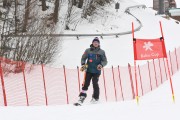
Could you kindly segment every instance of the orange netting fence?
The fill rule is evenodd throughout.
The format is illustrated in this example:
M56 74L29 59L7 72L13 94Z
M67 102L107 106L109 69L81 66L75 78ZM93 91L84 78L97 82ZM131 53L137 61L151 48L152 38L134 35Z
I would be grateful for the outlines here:
M0 87L0 106L22 106L45 105L53 105L70 104L76 102L78 99L79 92L81 91L81 85L83 81L84 77L84 73L80 72L78 67L75 69L69 69L64 66L63 68L54 68L42 65L33 65L28 63L12 61L4 58L0 58L1 62L0 67L0 74L1 78ZM120 66L109 68L104 68L100 77L99 83L100 89L100 101L118 101L131 100L135 98L135 86L134 67L129 64L125 67L120 67ZM137 66L137 70L138 86L139 95L142 96L151 91L155 89L165 81L168 79L167 69L167 65L164 59L155 59L157 60L148 61L147 64ZM179 70L180 64L180 48L178 48L168 54L169 63L171 71L171 75L175 74ZM91 85L88 91L88 98L90 99L93 92Z

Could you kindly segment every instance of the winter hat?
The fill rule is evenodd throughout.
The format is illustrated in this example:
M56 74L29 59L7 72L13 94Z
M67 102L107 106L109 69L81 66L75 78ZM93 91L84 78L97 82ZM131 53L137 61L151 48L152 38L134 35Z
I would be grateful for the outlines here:
M92 42L92 43L96 41L99 43L100 43L100 41L98 37L95 37Z

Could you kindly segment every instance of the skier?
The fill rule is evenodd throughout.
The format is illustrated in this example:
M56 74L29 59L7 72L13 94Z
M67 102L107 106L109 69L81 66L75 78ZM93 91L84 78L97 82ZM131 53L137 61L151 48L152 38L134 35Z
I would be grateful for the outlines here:
M86 93L90 84L92 78L93 88L94 92L93 93L91 103L97 103L99 99L99 87L98 83L99 77L100 76L102 67L106 66L107 64L107 59L105 53L105 51L100 48L100 42L98 37L95 37L93 40L91 46L90 44L90 48L86 49L83 55L82 56L81 62L82 68L81 66L81 71L85 71L85 78L84 85L83 85L81 93L79 95L79 99L77 103L74 104L77 105L82 105L82 104L87 96L87 93Z

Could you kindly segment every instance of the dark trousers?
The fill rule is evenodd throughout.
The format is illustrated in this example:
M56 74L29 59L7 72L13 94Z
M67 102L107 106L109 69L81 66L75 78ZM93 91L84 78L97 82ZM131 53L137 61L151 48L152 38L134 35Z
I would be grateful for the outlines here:
M86 74L84 86L83 85L82 90L87 91L90 84L92 78L93 89L94 91L93 92L93 96L92 97L96 99L99 99L99 87L98 83L100 74L95 73L91 73L87 72ZM86 94L81 93L80 96L83 95L81 96L85 95L86 97Z

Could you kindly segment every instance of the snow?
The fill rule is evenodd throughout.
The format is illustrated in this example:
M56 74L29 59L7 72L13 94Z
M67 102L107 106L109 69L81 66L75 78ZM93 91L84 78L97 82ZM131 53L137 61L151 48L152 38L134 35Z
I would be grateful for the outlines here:
M155 11L150 8L143 9L141 8L132 8L134 9L130 9L130 12L139 19L142 23L143 27L137 32L135 32L135 37L140 38L157 38L161 37L161 33L160 28L159 21L162 21L162 25L163 27L165 40L167 47L167 51L170 50L174 50L175 47L179 47L180 45L179 39L180 35L178 31L180 30L180 24L178 24L172 19L166 19L160 16L155 15L156 11ZM110 33L120 31L118 32L129 31L132 29L131 26L132 22L134 22L136 28L139 24L136 20L135 18L122 12L124 10L128 7L131 6L138 5L138 3L137 3L132 0L120 0L120 3L122 7L118 15L119 17L114 17L110 14L109 13L115 12L113 5L108 8L107 6L108 16L110 16L111 20L106 20L110 22L106 23L108 27L111 26L116 25L117 27L118 28L112 31L111 32L108 28L108 32L106 30L106 25L105 27L101 25L100 18L95 21L94 24L88 24L86 21L85 23L80 25L79 30L77 27L77 31L72 31L74 32L69 31L65 31L65 33L93 33L98 30L98 31L100 31L95 33ZM100 37L101 44L101 48L105 50L107 58L108 58L108 63L107 67L111 67L112 65L116 66L118 65L123 66L127 66L128 63L133 64L133 54L132 35L130 34L128 35L124 35L117 38L115 36L109 37L104 37L102 40ZM75 68L78 66L80 66L80 62L81 56L84 52L85 49L89 47L92 41L92 40L95 36L93 37L80 37L78 41L75 37L73 38L61 38L63 39L62 46L62 51L64 52L59 52L54 61L53 67L61 67L64 65L69 68ZM142 64L143 62L139 63Z
M166 81L163 86L161 86L157 89L141 98L140 97L140 101L139 105L137 105L135 100L123 102L99 103L101 104L88 105L88 104L80 107L76 107L72 105L68 105L44 107L9 107L3 108L5 107L0 107L0 112L1 114L0 119L3 120L43 120L61 120L59 119L68 120L102 120L100 119L107 120L133 120L131 119L140 120L154 120L161 119L168 120L170 119L175 120L179 120L180 118L179 113L180 107L180 73L177 73L173 78L174 87L175 93L176 101L174 104L172 101L170 86L169 81Z
M180 73L176 73L173 77L173 82L176 100L175 105L172 100L170 85L169 81L167 81L157 89L147 94L140 99L140 103L141 104L137 105L135 100L122 102L116 102L102 103L94 105L90 105L86 104L81 107L76 107L72 105L51 106L45 107L46 106L36 107L0 107L0 120L53 120L95 120L99 119L108 120L133 120L131 119L140 120L147 120L166 119L179 120L180 118L179 114L180 108ZM180 38L179 32L180 28L180 25L176 24L174 19L169 20L159 16L155 16L155 11L149 8L145 9L138 8L130 10L134 15L141 20L143 26L141 30L135 33L135 37L142 38L156 38L161 36L159 25L159 21L162 21L163 28L166 42L167 50L172 50L176 47L180 46L179 38ZM101 46L106 52L109 62L107 67L110 67L112 65L116 65L127 66L128 63L133 63L133 56L132 35L125 35L123 36L119 36L119 38L111 37L106 37L103 39L101 39ZM86 48L91 44L93 37L80 37L80 40L76 40L76 38L63 38L62 43L63 48L62 49L63 52L60 52L57 56L53 65L52 66L58 67L62 67L62 65L66 65L67 67L74 68L78 65L80 65L80 60L81 56ZM115 17L111 16L113 22L109 21L107 23L109 27L115 22L119 25L126 26L128 27L118 27L117 31L131 30L131 22L134 21L136 27L138 24L135 19L130 17L121 11L120 14L121 17ZM139 0L120 0L121 3L124 4L123 8L133 5L137 5L136 1L141 1ZM91 25L102 32L106 32L99 22L95 23L97 24ZM87 32L91 29L87 27L86 23L77 30L81 31L84 26L83 32ZM151 0L144 0L148 6L150 6L149 1ZM118 24L119 19L123 24ZM111 12L114 9L110 9ZM73 32L77 34L77 31Z

